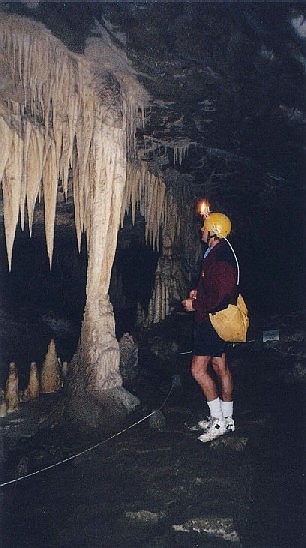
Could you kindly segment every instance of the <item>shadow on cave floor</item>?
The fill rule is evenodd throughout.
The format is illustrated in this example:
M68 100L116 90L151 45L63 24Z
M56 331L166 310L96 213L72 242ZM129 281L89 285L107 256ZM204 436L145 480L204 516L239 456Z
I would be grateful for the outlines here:
M2 544L4 548L75 547L133 547L146 548L243 546L253 548L297 548L305 545L304 519L305 501L303 457L303 444L305 367L301 368L305 353L301 338L301 330L297 327L279 341L263 344L259 339L251 344L233 346L228 352L235 383L235 406L236 431L207 444L199 443L196 432L186 430L185 422L207 414L207 408L189 373L190 355L163 356L163 361L148 350L147 343L158 338L161 328L140 343L140 367L142 358L146 363L138 380L137 392L142 402L142 408L128 418L128 424L136 422L155 408L158 412L112 439L102 435L86 435L67 430L43 429L32 438L21 427L26 418L22 410L9 419L2 419L3 445L7 452L8 429L19 428L20 439L11 452L7 476L16 477L58 462L100 441L107 440L91 450L65 463L1 489L2 527ZM56 403L56 396L41 399L43 412ZM28 403L28 418L35 422L35 412L30 416Z

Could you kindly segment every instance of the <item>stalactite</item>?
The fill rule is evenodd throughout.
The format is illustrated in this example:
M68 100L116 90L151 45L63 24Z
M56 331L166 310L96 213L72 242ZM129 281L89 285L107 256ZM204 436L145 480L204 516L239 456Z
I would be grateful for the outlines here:
M146 231L145 233L146 241L151 244L153 249L159 250L160 236L162 230L171 225L172 227L172 239L174 240L179 234L180 228L178 218L178 214L177 205L170 193L166 191L166 185L162 178L155 175L149 171L145 162L140 162L136 164L129 163L127 169L127 182L121 212L121 226L123 226L124 215L131 207L132 218L132 222L135 223L137 207L139 207L140 214L144 216L146 223Z
M17 227L20 205L22 169L23 143L17 132L14 130L9 156L6 165L2 180L3 190L4 216L5 234L9 268L11 268L13 243L14 243L16 227Z
M44 206L45 216L45 229L47 248L50 266L51 269L54 240L54 226L56 207L57 195L58 175L55 146L54 142L51 142L46 161L44 166L43 175Z
M39 192L43 171L43 142L39 130L31 126L31 124L27 124L28 129L27 133L30 133L29 144L27 148L25 146L24 171L24 177L25 181L27 209L30 235L32 234L33 217L36 200Z
M174 165L178 163L180 166L187 155L189 151L189 149L192 143L188 141L183 141L173 145L173 159Z
M0 180L2 180L3 175L6 164L10 153L13 135L13 130L12 132L9 126L4 119L0 117L0 130L1 142L0 167Z
M81 58L71 53L41 25L21 18L1 14L0 29L0 46L3 50L5 59L11 60L10 66L12 78L17 88L21 80L24 92L23 101L19 104L9 99L5 118L0 118L2 156L0 162L0 176L4 190L4 202L7 248L10 268L12 248L15 233L17 193L19 192L19 203L22 229L24 222L24 204L26 199L30 234L32 230L34 205L40 192L41 177L47 178L43 185L46 203L52 195L50 206L45 203L46 217L46 239L48 243L49 261L52 257L53 240L51 224L54 220L54 200L59 175L66 193L70 166L71 167L74 141L85 142L79 161L80 179L84 189L86 174L86 165L96 107L101 101L98 94L90 83L93 79L90 70L90 64L85 58ZM80 233L84 228L84 213L86 206L83 202L85 192L79 191L76 222L78 235L80 241ZM8 189L9 181L12 176L12 164L10 167L10 157L14 158L15 169L14 180L18 177L17 171L21 166L24 176L17 185L14 181L14 189ZM88 124L88 114L84 114L84 101L90 113L92 120ZM16 150L18 138L18 155L23 157L23 162L16 162ZM16 122L20 129L24 125L24 131L16 132Z

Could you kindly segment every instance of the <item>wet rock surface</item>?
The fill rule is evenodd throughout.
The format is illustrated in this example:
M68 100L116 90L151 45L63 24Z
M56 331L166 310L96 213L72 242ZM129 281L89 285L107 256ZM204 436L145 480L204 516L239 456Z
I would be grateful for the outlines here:
M178 325L165 325L139 340L139 376L134 381L134 389L141 402L141 407L131 415L122 431L109 434L101 432L79 433L68 425L60 427L47 419L61 394L41 395L38 401L22 403L18 411L0 419L2 446L3 482L46 468L41 472L1 488L2 512L2 545L6 547L137 547L197 547L240 546L256 548L303 547L306 540L303 520L305 485L303 454L303 413L304 375L296 375L296 352L300 364L304 365L301 335L302 319L293 318L283 327L278 342L262 343L260 326L254 336L255 342L231 347L228 354L235 382L235 409L236 431L204 445L197 440L198 433L187 430L184 423L206 416L208 409L189 374L190 354L181 354L188 346L189 320L180 317ZM156 357L157 340L162 332L177 344L177 352L171 356L169 351L163 361ZM154 339L153 352L147 343Z

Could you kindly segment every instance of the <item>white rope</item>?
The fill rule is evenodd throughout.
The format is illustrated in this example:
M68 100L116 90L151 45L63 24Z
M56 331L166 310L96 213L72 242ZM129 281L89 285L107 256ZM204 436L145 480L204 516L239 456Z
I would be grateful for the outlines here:
M175 385L173 382L172 385L166 397L161 406L131 425L120 431L114 434L108 438L78 453L64 459L60 461L33 472L25 475L0 484L0 488L12 484L16 483L22 480L39 474L46 471L54 468L62 464L72 460L91 451L113 439L117 437L136 426L147 419L154 414L161 410L165 405L170 396Z

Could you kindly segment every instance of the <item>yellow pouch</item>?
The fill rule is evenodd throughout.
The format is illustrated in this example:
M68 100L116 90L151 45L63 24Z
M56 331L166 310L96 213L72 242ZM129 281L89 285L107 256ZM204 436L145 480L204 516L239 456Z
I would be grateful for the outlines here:
M247 308L244 300L241 294L238 294L237 303L236 305L229 304L227 308L217 312L209 314L210 321L220 338L227 342L246 342L246 336L249 325L248 309Z

